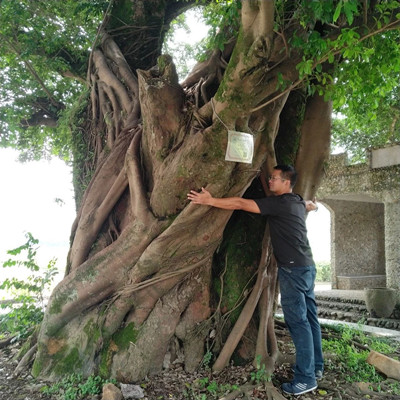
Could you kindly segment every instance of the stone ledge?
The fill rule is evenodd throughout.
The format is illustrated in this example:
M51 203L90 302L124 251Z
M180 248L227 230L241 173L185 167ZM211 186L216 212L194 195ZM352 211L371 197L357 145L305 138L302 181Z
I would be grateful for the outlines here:
M351 290L355 289L358 290L366 288L382 287L386 287L386 275L341 275L337 277L337 283L338 289L347 290Z

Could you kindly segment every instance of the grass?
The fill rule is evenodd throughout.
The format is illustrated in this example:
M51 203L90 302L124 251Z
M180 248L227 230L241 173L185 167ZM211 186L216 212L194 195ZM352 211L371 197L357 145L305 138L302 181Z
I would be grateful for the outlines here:
M323 339L323 350L325 354L330 354L331 356L327 358L325 368L327 371L331 370L336 373L339 371L346 382L350 383L357 382L365 382L370 383L372 389L376 391L383 391L382 385L385 385L385 391L389 390L392 395L400 395L400 382L388 383L386 377L382 375L371 365L366 362L368 356L371 350L376 351L398 360L399 358L398 346L393 342L387 339L371 336L366 334L360 329L356 329L345 326L335 326L331 339Z
M48 386L44 386L41 390L43 393L57 399L70 400L78 400L86 398L88 396L93 396L101 393L103 385L107 383L118 383L114 380L105 380L98 376L92 375L85 379L81 374L71 374L63 379L58 383Z

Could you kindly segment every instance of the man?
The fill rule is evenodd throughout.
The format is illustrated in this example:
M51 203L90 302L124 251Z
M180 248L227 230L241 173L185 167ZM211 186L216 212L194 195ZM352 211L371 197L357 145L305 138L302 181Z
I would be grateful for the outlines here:
M304 394L317 388L317 379L322 378L323 368L323 359L321 341L321 331L317 316L317 310L314 293L314 285L316 270L308 240L305 221L306 211L318 209L316 204L310 201L305 201L298 195L292 192L297 176L295 169L291 166L283 165L277 165L269 179L269 187L274 196L258 199L245 199L237 197L223 198L214 198L204 187L200 193L191 190L187 198L195 204L207 205L223 209L242 210L268 216L268 220L273 250L278 266L278 274L283 314L296 349L296 363L294 367L294 377L292 382L282 384L282 388L285 393L297 395Z

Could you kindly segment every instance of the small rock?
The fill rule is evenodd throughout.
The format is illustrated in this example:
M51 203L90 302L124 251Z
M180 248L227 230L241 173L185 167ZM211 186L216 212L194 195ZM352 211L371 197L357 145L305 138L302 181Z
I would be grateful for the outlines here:
M108 383L103 386L102 396L102 400L123 400L123 396L121 391L113 384L112 383Z
M370 392L370 383L366 382L356 382L355 381L354 386L362 392L360 393L366 393Z
M366 361L370 364L374 366L377 370L384 374L388 377L393 379L400 380L400 361L393 359L375 351L371 351Z
M125 384L121 384L121 390L123 395L125 399L141 399L144 397L144 393L142 388L141 387L137 385Z

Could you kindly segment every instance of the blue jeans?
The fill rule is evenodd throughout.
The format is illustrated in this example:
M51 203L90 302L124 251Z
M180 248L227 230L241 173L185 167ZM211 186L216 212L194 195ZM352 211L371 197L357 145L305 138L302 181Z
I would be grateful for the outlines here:
M304 383L312 385L316 385L315 370L323 370L323 359L321 339L321 331L317 315L317 309L314 292L314 283L316 274L316 270L315 266L305 266L303 267L279 267L278 270L281 298L281 304L284 316L285 322L288 328L296 349L296 365L294 373L294 383Z

